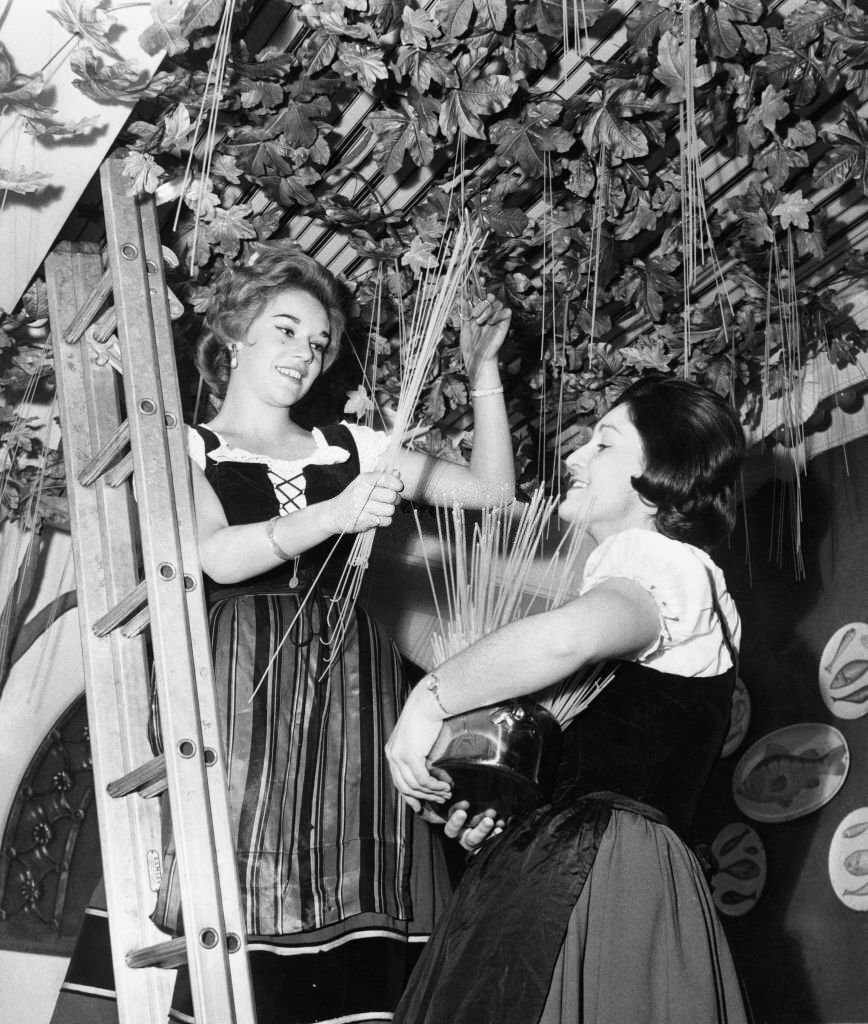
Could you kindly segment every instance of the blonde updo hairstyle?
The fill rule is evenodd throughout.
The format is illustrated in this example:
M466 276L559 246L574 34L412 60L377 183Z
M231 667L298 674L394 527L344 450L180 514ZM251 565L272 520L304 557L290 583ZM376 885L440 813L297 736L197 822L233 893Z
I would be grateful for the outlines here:
M347 288L329 271L311 257L300 252L271 251L264 254L251 264L226 268L213 283L204 322L204 329L197 346L196 364L209 389L220 398L224 397L230 374L230 346L243 339L250 325L274 296L290 288L302 290L320 302L326 311L330 329L330 342L323 358L323 370L327 369L338 356L349 309L349 293Z

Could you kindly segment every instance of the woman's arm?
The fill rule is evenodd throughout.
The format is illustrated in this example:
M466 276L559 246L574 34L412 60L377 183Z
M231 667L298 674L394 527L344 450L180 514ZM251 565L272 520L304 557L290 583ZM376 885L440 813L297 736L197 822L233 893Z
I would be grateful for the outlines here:
M515 491L514 455L511 435L498 368L498 354L509 329L511 311L490 297L475 305L462 318L461 345L468 371L473 407L473 447L469 467L402 449L398 467L405 485L405 497L429 504L458 504L475 508L502 504L513 500Z
M403 487L402 480L391 471L362 473L336 497L293 512L276 520L273 525L273 541L287 557L291 558L340 533L355 533L390 524ZM197 519L199 556L203 571L217 583L239 582L272 569L286 560L279 555L268 534L266 521L240 525L229 525L219 499L199 466L194 461L191 465Z
M417 810L424 799L443 803L449 796L449 786L431 776L425 759L438 735L444 718L470 709L537 692L586 666L610 658L631 658L651 645L660 633L660 615L653 597L640 585L628 579L609 579L559 608L510 623L458 653L420 681L411 692L385 748L395 784L409 804Z

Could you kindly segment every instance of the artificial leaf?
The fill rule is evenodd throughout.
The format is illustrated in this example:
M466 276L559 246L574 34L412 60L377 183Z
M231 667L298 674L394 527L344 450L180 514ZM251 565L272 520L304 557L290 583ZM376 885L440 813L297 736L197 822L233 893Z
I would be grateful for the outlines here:
M251 209L249 205L239 203L228 209L218 208L213 219L205 223L205 232L208 240L214 244L219 252L231 257L238 253L242 240L256 238L256 232L250 220Z
M482 117L504 110L517 89L517 84L507 76L497 74L481 76L468 55L462 55L457 66L461 86L447 91L440 109L439 122L442 133L448 139L452 139L458 130L470 137L485 139L485 133Z
M17 169L0 168L0 192L13 192L21 195L39 191L47 186L50 181L50 176L41 172L31 171L22 166Z
M841 17L841 12L836 10L822 0L804 0L788 12L784 24L784 32L788 40L794 45L800 47L806 47L820 39L830 22Z
M629 203L615 224L615 238L619 240L625 240L633 238L641 232L653 230L657 225L657 215L650 205L647 193L635 187L631 190Z
M660 338L650 339L646 338L636 345L623 346L619 349L619 353L628 364L640 373L647 371L667 373L670 368L671 355L665 341Z
M189 48L189 42L184 32L184 15L188 0L151 0L151 22L139 36L139 43L145 53L154 56L162 52L172 56L186 52Z
M756 109L756 117L768 131L774 131L778 121L786 117L790 111L790 107L783 95L771 84L764 89Z
M479 16L479 22L481 26L489 27L499 32L503 30L506 23L509 12L507 0L473 0Z
M822 63L813 54L790 45L781 30L772 27L768 30L769 50L757 64L757 69L766 72L772 84L781 89L790 88L793 107L799 108L809 105L816 97L821 87L825 87L830 93L835 91L840 75L836 67Z
M346 392L347 400L343 408L343 414L347 416L353 416L360 421L364 419L368 412L372 411L376 408L375 404L369 396L363 385L359 384L355 389Z
M283 102L284 94L282 87L276 83L265 81L258 81L249 84L249 86L241 91L241 104L244 109L262 108L268 110L276 108Z
M434 15L442 30L444 36L449 38L456 39L464 34L467 30L475 10L473 0L437 0L434 10Z
M372 113L368 120L368 127L375 137L374 157L384 174L395 174L401 169L406 155L409 155L418 166L425 166L433 159L434 145L429 133L417 112L410 104L404 103L401 112L390 108Z
M305 42L301 50L300 56L308 75L314 75L325 68L330 67L338 52L338 39L333 35L319 28Z
M574 144L574 138L569 132L554 126L562 112L562 105L553 99L529 104L522 113L521 120L506 118L493 125L490 134L490 139L496 146L498 155L504 163L515 161L528 176L537 178L542 176L546 166L544 154L555 152L565 152Z
M321 180L320 176L312 167L305 167L292 174L285 175L279 179L276 192L278 200L284 207L291 208L296 206L307 207L311 206L316 202L316 198L309 187Z
M369 0L368 10L372 18L376 33L380 38L391 33L402 24L405 0Z
M80 119L75 122L66 123L45 119L27 119L27 132L43 139L50 138L55 141L67 138L80 138L94 131L102 130L103 122L101 118L94 116Z
M428 94L432 81L435 81L446 87L454 88L459 85L459 80L453 64L448 58L441 54L402 45L398 50L395 57L393 68L397 77L409 76L412 86L421 94Z
M147 81L147 74L124 62L118 61L107 65L100 56L85 48L76 51L70 58L70 67L74 74L73 85L95 102L133 102L140 98Z
M680 22L679 14L674 8L665 5L658 0L644 0L630 12L627 21L628 38L632 46L641 51L650 49L658 37L674 30Z
M518 31L537 30L541 34L553 39L576 38L579 31L584 31L595 23L610 8L604 0L584 0L578 8L569 4L565 5L559 0L530 0L523 4L516 4L514 11L515 23Z
M405 6L402 19L403 23L400 36L403 43L421 50L427 48L430 40L441 34L441 29L437 22L424 10L416 10Z
M597 153L601 145L605 146L614 157L621 159L629 159L647 155L648 151L647 139L641 129L616 113L604 104L586 122L582 132L582 140L587 150L592 153Z
M287 102L279 121L283 136L288 146L293 147L310 147L316 142L318 135L318 128L309 118L305 105L291 100Z
M43 76L39 73L27 76L16 72L14 63L6 47L0 41L0 108L8 110L22 103L31 108L42 93L45 87Z
M338 58L333 64L334 69L358 80L361 87L369 92L373 91L378 81L382 81L388 79L388 72L379 49L372 47L365 47L357 43L339 44L338 53Z
M127 193L132 195L151 194L155 192L164 173L151 155L138 152L132 152L122 159L122 174L131 182Z
M538 37L529 33L515 32L511 38L511 47L504 53L511 73L520 72L524 75L528 70L539 70L545 68L548 58L547 51Z
M116 18L109 8L109 0L59 0L59 9L55 11L49 10L48 14L57 20L66 31L94 47L97 51L114 60L120 60L120 55L110 41L108 37L118 23Z
M686 98L689 82L696 88L706 85L711 78L708 65L697 65L695 40L690 40L689 45L682 43L669 31L661 36L658 46L658 65L654 70L653 74L668 90L666 98L667 102L681 102Z
M203 220L212 220L217 216L219 207L219 196L212 191L212 182L198 177L190 185L184 194L184 203Z
M864 145L849 143L835 145L823 155L814 167L812 174L812 182L816 187L825 188L840 185L849 180L861 178L866 168L866 149Z
M811 146L817 141L817 134L815 128L811 121L800 120L795 126L791 126L788 130L785 145L790 148L803 148Z
M761 151L755 155L753 162L754 167L767 173L770 181L777 187L783 186L793 170L797 168L803 168L808 166L808 157L804 150L789 148L777 137Z
M413 238L405 253L401 258L401 264L410 268L415 277L419 277L424 271L436 268L438 264L437 253L438 247L436 243L424 240L417 236Z
M506 207L501 200L492 197L482 206L481 213L483 224L496 235L510 237L520 237L526 229L528 222L527 214L521 209L517 207Z
M766 39L764 31L756 27L754 23L761 18L764 12L764 6L761 0L719 0L714 4L703 4L704 24L709 55L713 58L732 58L739 52L743 41L756 52L764 52ZM756 50L757 45L762 49Z
M180 104L163 118L163 134L161 142L161 147L164 151L178 155L189 148L192 141L190 137L192 130L192 125L188 109L185 104Z
M217 24L223 16L225 4L225 0L186 0L183 27L184 32L188 37L195 32L205 28L209 28Z

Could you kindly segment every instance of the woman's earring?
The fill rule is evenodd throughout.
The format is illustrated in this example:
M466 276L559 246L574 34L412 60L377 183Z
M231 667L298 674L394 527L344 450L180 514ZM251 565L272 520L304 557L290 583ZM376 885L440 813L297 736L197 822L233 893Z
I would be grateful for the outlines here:
M230 345L229 368L233 369L237 368L238 363L237 354L237 346L234 344Z

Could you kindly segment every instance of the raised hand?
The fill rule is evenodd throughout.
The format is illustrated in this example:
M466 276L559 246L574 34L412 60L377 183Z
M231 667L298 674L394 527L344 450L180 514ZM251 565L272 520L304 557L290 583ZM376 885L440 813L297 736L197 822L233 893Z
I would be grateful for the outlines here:
M508 333L512 312L492 294L488 294L485 298L474 302L463 300L459 308L461 348L471 385L475 384L482 366L487 362L496 360L500 349Z

